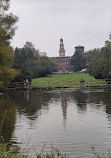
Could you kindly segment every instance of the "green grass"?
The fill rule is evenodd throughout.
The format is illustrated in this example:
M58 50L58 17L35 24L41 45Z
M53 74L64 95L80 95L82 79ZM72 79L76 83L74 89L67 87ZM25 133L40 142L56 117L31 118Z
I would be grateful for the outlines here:
M106 83L106 81L104 80L97 80L93 77L88 74L84 73L79 73L81 74L59 74L51 75L47 77L42 77L33 79L32 82L31 87L44 87L42 88L49 87L79 87L80 85L80 80L83 79L85 80L85 84L83 85L88 86L92 86L105 85Z

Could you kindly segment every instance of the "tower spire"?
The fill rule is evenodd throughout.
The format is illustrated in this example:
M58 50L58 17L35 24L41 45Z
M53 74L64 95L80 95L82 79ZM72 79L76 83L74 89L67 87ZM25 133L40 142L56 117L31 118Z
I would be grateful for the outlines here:
M60 48L59 53L59 57L64 57L65 55L65 51L64 47L63 38L61 38L60 41Z

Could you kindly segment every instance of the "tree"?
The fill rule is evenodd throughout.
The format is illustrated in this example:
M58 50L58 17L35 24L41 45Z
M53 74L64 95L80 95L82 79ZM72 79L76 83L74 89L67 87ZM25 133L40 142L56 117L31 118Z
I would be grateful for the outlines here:
M52 61L49 57L45 56L41 56L37 62L37 66L36 73L33 74L35 74L34 77L34 78L37 77L44 77L48 75L52 74L52 72L56 71L56 63L55 65L54 61Z
M17 73L17 71L12 68L12 64L14 59L13 52L13 50L11 46L10 45L10 41L12 38L15 32L16 27L15 26L16 21L17 23L18 18L11 13L10 14L6 14L5 11L7 11L9 8L9 0L4 0L0 1L0 87L6 87L9 83L15 76Z
M90 59L87 64L88 73L98 79L111 79L111 42L105 42L105 47L104 47L100 49L98 49L98 52L94 53L94 51L92 51L93 55L90 54Z
M35 58L38 59L40 55L40 53L38 49L36 51L34 44L32 42L28 42L28 40L24 46L25 50L29 50L30 51L31 50L32 51Z
M15 59L13 64L13 68L17 69L19 72L19 73L14 79L14 81L18 82L22 82L26 79L28 79L30 82L33 77L33 73L34 65L33 66L35 59L33 53L31 49L29 49L21 48L23 49L15 48L14 55Z
M52 74L53 71L55 71L56 67L55 63L49 58L44 54L46 53L41 53L37 50L35 49L33 44L30 42L26 42L26 43L25 47L21 49L17 48L16 48L14 52L15 58L13 66L14 68L18 69L19 73L20 72L18 76L15 77L14 81L16 81L20 82L26 80L24 79L29 79L30 82L32 78L41 77L42 77Z
M77 50L73 56L72 56L70 64L74 67L73 68L74 72L76 72L80 71L86 67L85 65L86 59L85 61L85 57L82 52L77 52Z

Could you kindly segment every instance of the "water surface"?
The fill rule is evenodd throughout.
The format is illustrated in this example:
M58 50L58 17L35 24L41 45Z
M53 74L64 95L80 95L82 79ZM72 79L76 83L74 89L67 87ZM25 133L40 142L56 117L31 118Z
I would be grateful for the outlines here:
M111 89L93 89L84 88L82 89L67 89L48 91L15 91L11 91L0 96L0 122L3 121L1 133L2 141L9 142L16 145L21 147L21 150L30 148L29 153L34 153L33 149L37 149L35 150L40 152L45 143L44 152L49 152L51 149L51 145L58 148L62 153L67 153L70 158L85 158L91 156L91 146L95 147L98 152L106 152L111 146Z

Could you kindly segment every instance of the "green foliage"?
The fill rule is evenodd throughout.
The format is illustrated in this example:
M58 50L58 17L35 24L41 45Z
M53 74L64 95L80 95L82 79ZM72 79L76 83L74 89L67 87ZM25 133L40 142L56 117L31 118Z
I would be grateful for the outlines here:
M86 53L86 61L87 63L91 61L89 60L92 60L94 58L98 58L100 54L101 50L102 49L97 48L99 49L94 48L96 49L90 50Z
M100 49L98 49L98 51L93 50L90 52L89 53L89 60L87 64L88 73L98 79L111 79L111 42L109 42L104 48Z
M13 81L18 82L22 82L26 79L28 79L30 82L32 80L32 76L33 76L31 71L26 67L22 65L18 64L14 64L14 68L19 70L17 71L19 72L17 76L15 77Z
M30 155L25 155L21 153L18 153L19 148L17 147L10 147L7 151L7 149L6 145L2 144L0 144L0 158L32 158L32 156ZM58 149L54 148L53 147L50 153L43 153L43 151L39 152L41 153L35 153L37 154L33 157L38 158L67 158L69 157L65 154L61 154Z
M34 58L32 50L27 49L29 50L24 49L26 48L20 49L16 48L14 54L15 58L14 62L13 67L19 71L19 73L14 79L14 81L21 82L22 82L26 79L29 79L30 82L33 76L32 73L31 68L33 69Z
M31 46L31 48L27 48L28 46L21 49L16 48L14 53L15 57L15 60L13 66L14 68L18 69L19 73L20 72L18 76L15 77L14 81L22 81L26 79L27 78L28 78L30 82L32 78L41 77L42 75L42 77L46 76L50 74L54 71L56 66L55 65L55 64L51 59L44 55L39 55L41 54L36 51L34 47L33 50Z
M37 62L37 70L36 68L37 71L34 76L34 78L37 77L42 77L52 74L53 71L55 71L56 67L54 62L49 58L46 56L41 56Z
M72 56L71 61L72 62L70 62L73 67L74 72L76 72L80 71L86 67L85 65L86 59L85 61L85 57L82 52L74 52L76 53Z
M12 69L12 63L14 59L13 52L13 50L11 46L10 45L10 38L11 40L15 32L15 24L17 20L17 17L12 14L6 14L5 11L7 11L9 8L9 0L2 0L0 3L0 84L1 82L0 87L6 87L9 83L15 76L17 74L16 70Z
M10 0L4 0L0 1L0 36L1 36L0 40L5 43L9 44L10 42L9 40L12 38L15 32L15 23L17 22L18 18L14 15L12 13L6 14L5 11L8 11L9 7L9 4Z
M25 156L20 156L16 153L12 153L16 150L18 149L14 147L9 148L9 149L8 151L6 145L2 144L0 144L0 158L21 158L19 157L24 158L22 157L26 158L26 156L24 157Z

